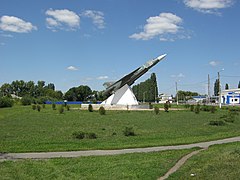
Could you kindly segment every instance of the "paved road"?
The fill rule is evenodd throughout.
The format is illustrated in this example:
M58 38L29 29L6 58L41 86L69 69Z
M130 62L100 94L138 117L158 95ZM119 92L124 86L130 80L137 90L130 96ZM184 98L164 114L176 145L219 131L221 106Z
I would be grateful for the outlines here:
M50 152L30 153L0 153L0 162L3 161L8 160L29 159L46 159L63 157L66 158L71 158L85 156L93 156L114 155L122 154L135 153L140 153L155 152L167 150L171 150L188 149L196 147L204 148L205 149L212 145L229 143L234 142L240 142L240 136L236 137L230 138L220 140L205 142L190 144L186 145L166 146L155 147L143 148L126 149L116 150L99 150L79 151L59 152Z

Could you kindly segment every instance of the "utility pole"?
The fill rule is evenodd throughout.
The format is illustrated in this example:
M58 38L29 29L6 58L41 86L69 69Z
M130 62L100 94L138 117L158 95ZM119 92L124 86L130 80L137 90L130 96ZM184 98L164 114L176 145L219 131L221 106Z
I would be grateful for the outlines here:
M178 106L178 93L177 80L176 82L176 100Z
M220 76L220 72L219 70L218 75L219 89L219 108L221 108L221 89Z
M210 101L210 75L208 73L208 102L207 102L209 105Z

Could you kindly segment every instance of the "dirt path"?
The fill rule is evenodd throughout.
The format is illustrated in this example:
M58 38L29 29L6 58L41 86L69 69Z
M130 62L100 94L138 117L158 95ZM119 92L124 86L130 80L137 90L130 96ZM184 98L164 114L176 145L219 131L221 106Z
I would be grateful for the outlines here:
M159 180L164 180L168 178L169 176L170 175L177 171L188 159L194 155L198 154L200 151L205 150L206 149L199 149L201 150L197 150L190 153L181 158L166 174L158 179Z
M184 145L168 146L151 147L147 148L138 148L130 149L110 150L99 150L79 151L59 152L42 152L36 153L38 152L28 153L0 153L0 162L3 161L9 160L30 159L46 159L63 157L66 158L71 158L85 156L93 156L114 155L122 154L135 153L142 153L155 152L167 150L192 149L190 148L198 147L203 148L207 148L212 145L218 144L222 144L234 142L240 142L240 136L236 137L224 139L206 142L197 143Z

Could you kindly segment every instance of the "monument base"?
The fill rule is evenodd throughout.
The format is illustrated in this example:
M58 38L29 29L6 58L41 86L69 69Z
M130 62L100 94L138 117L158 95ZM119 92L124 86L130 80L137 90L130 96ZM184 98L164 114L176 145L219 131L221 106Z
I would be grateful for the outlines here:
M126 84L121 88L118 90L104 101L100 104L105 105L117 105L130 106L137 105L139 104L130 86Z

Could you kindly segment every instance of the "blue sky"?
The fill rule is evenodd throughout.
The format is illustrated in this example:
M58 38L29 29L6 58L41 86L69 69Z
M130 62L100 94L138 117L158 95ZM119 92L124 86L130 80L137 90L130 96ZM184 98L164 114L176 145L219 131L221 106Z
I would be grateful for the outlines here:
M143 64L148 60L167 53L167 57L153 68L145 75L136 82L138 83L150 77L150 73L155 72L158 79L159 93L175 94L175 82L178 81L178 89L196 91L202 94L207 94L207 76L210 75L212 92L214 82L217 77L217 72L224 68L221 72L222 85L229 84L231 88L236 88L240 79L240 20L240 2L236 0L142 0L123 0L119 1L109 0L62 0L54 1L40 0L36 1L28 0L0 0L0 86L4 83L10 83L15 80L34 81L43 80L47 83L54 83L57 89L65 92L72 87L86 84L95 90L104 90L102 84L107 81L115 81Z

